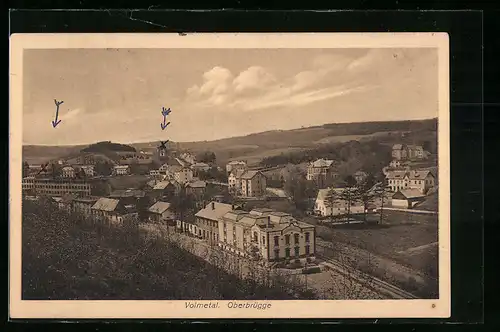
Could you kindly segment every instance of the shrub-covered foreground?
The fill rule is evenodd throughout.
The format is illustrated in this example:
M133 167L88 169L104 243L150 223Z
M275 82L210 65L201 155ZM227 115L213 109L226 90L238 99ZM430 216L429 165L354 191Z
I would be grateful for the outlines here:
M23 263L23 300L67 300L71 299L86 300L154 300L211 299L291 299L286 284L276 283L272 286L261 286L250 280L244 281L217 268L184 250L174 243L163 239L147 239L141 236L137 227L109 227L73 216L45 200L39 202L23 201ZM301 299L307 296L306 292L299 292Z

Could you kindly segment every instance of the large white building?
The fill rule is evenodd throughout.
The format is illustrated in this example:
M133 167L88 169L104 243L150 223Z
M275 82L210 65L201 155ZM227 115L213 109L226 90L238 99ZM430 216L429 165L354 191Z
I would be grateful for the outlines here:
M238 210L232 210L223 215L220 219L218 224L219 228L219 246L224 249L243 256L257 258L267 262L299 260L304 261L308 259L313 259L315 254L315 226L296 220L289 214L268 209L255 209L250 212Z
M79 197L91 195L91 184L85 181L68 178L62 178L56 179L48 178L26 177L22 181L22 188L25 193L31 193L35 195L61 196L65 194L74 194Z

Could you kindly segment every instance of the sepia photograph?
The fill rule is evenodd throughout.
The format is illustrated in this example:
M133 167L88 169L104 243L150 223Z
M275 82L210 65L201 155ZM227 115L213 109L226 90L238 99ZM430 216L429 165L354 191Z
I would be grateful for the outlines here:
M291 318L450 317L449 170L449 102L448 35L425 33L331 33L327 34L92 34L15 35L11 36L10 177L10 309L12 318Z

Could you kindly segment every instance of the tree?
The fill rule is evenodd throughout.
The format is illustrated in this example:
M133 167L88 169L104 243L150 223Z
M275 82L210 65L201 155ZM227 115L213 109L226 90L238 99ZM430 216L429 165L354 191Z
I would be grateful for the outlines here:
M333 208L340 198L337 192L332 188L330 188L324 200L325 207L331 209L330 218L330 220L333 220L334 215L333 212Z
M101 181L97 180L92 183L91 190L91 194L95 196L108 196L110 193L111 189L109 184L105 181Z
M113 170L112 164L106 161L107 162L103 162L99 161L95 164L95 172L100 175L103 176L108 176L112 174L112 168Z
M357 186L356 185L350 186L349 185L341 191L339 195L339 198L347 203L347 211L346 216L348 224L350 222L351 210L352 204L359 200L360 198L360 192Z
M375 294L373 292L375 276L373 277L374 271L376 267L372 259L370 253L361 259L348 256L339 246L332 244L335 252L337 252L335 260L336 265L341 269L342 273L330 271L330 281L332 286L327 289L330 294L326 297L341 300L352 300L373 299Z
M55 179L61 177L62 173L62 167L56 163L51 163L51 168L50 166L51 172L51 177Z
M372 189L375 184L375 178L370 173L358 186L359 197L362 202L363 202L364 208L364 220L366 223L366 212L369 206L374 200L375 199L375 195Z
M384 179L373 187L373 195L374 199L380 200L380 217L378 223L380 225L383 221L383 209L384 205L387 200L387 194L389 191L388 185L387 184L387 180Z
M83 168L78 168L76 169L75 170L75 174L76 178L81 179L86 179L87 175L84 170Z
M198 176L200 180L215 180L215 181L227 183L228 179L226 174L218 169L217 167L213 166L214 167L210 167L207 171L203 171L203 170L198 171Z
M131 175L132 174L140 174L144 172L143 168L141 166L138 162L137 160L132 160L129 165Z
M215 163L216 161L216 156L214 152L210 151L205 151L197 155L196 160L200 162L207 163Z
M139 221L144 221L148 219L148 210L151 205L151 201L149 197L148 196L144 196L137 199L137 204L136 204L138 215Z
M349 175L345 177L345 182L347 187L353 187L357 185L357 181L356 180L352 175Z
M187 213L191 212L195 207L195 198L191 195L186 193L185 188L182 188L172 199L170 208L174 212L176 216L179 220L184 221Z

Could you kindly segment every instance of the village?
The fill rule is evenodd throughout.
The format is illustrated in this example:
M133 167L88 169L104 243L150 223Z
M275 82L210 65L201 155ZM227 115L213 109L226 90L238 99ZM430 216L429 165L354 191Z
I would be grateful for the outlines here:
M322 292L321 270L332 269L347 273L360 284L388 298L403 298L414 297L407 287L395 286L371 268L356 266L352 262L367 255L346 249L342 257L351 257L351 262L339 265L339 251L337 241L328 241L328 234L347 225L377 225L390 223L391 212L395 217L400 211L405 216L436 216L438 206L428 202L437 200L437 166L422 167L418 165L430 165L429 158L438 159L418 145L393 144L390 157L392 161L376 175L360 170L343 177L338 173L336 160L321 158L308 162L301 176L295 165L278 167L249 166L245 160L230 160L223 168L215 163L215 154L197 155L188 151L171 151L163 144L152 151L118 151L114 160L104 153L84 152L38 165L23 164L23 199L34 200L47 196L56 207L74 215L97 220L114 228L133 224L156 236L164 236L186 243L191 243L192 253L197 254L202 249L228 253L233 257L255 263L265 271L278 269L300 275L310 286ZM301 188L309 193L298 202L293 193ZM298 186L303 179L306 187ZM402 276L405 280L418 277ZM415 289L420 287L417 279Z

